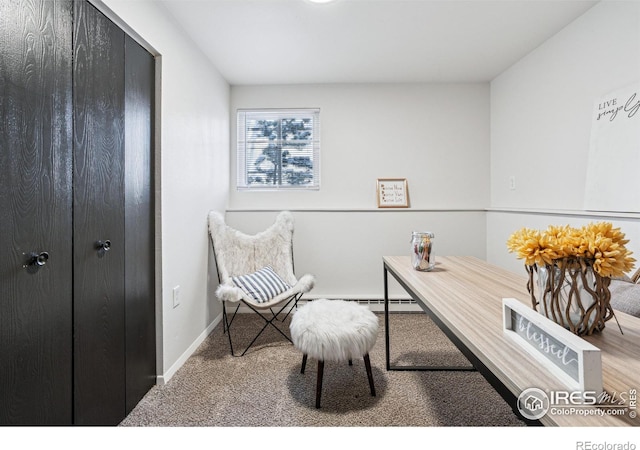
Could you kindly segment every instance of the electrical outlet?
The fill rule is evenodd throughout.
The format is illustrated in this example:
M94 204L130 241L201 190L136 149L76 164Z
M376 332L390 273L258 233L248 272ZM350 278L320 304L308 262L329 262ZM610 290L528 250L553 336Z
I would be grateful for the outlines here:
M515 176L510 176L509 179L509 189L511 190L515 190L516 188L516 183Z
M176 308L180 303L180 286L178 285L173 288L173 308Z

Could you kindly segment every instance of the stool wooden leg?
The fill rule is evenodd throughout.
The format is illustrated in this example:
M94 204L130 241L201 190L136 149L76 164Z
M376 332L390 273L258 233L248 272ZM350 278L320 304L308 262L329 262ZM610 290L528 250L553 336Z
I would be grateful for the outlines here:
M365 365L369 383L370 387L371 394L372 396L376 396L375 390L372 373L370 362L369 354L365 354L363 358L364 358Z
M304 374L306 366L307 358L307 354L303 354L303 358L301 368L301 374Z
M321 393L322 387L323 372L324 366L324 361L318 361L317 381L316 392L316 408L320 408Z

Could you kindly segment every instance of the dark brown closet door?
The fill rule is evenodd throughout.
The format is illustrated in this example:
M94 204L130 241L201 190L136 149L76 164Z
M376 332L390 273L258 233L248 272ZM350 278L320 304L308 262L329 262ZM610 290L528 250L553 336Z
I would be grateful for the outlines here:
M72 420L72 283L71 191L72 175L71 68L72 46L72 1L20 0L2 0L0 4L0 424L70 424Z
M125 312L126 334L126 413L128 414L156 382L156 362L154 250L153 169L152 155L154 104L154 58L127 35L125 41L125 162L125 275L126 305Z
M124 235L124 33L103 15L86 2L75 2L74 17L74 223L73 231L74 255L74 414L76 424L114 425L123 419L125 410L124 269L125 242Z

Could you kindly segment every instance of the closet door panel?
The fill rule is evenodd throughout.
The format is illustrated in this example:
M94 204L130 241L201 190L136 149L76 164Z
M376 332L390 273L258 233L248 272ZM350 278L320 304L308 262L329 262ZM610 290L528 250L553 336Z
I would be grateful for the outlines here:
M0 3L0 326L0 424L70 424L72 420L72 249L71 238L72 126L71 109L72 5L70 0L47 1L43 0L5 0ZM32 257L32 253L40 255L39 266Z
M154 263L153 160L152 162L155 73L153 56L127 35L125 41L125 225L125 278L126 304L125 313L126 335L126 409L127 415L156 382L155 288Z
M110 425L119 423L124 416L125 404L124 251L124 33L92 6L85 2L75 2L74 43L74 230L74 415L76 424Z

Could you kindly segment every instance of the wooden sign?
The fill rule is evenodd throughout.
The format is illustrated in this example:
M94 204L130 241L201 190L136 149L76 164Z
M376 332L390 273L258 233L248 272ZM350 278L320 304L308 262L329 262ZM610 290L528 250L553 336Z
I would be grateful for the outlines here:
M402 178L395 179L391 178L377 179L377 202L379 208L400 208L409 206L407 186L407 180Z
M505 334L532 355L541 365L545 367L570 389L583 392L587 391L601 394L603 390L601 353L599 349L521 302L513 298L503 298L503 318Z

